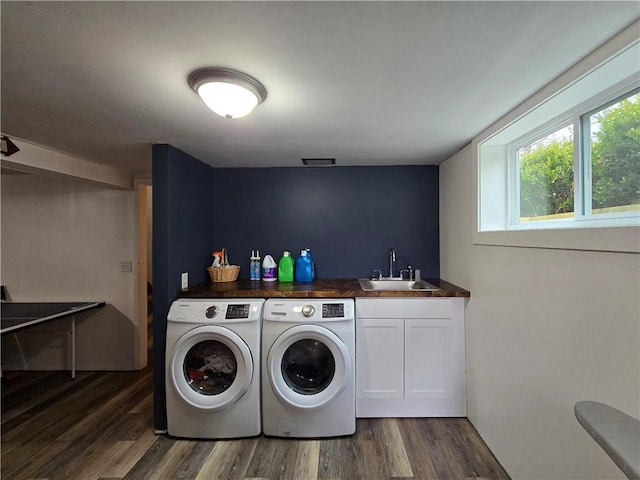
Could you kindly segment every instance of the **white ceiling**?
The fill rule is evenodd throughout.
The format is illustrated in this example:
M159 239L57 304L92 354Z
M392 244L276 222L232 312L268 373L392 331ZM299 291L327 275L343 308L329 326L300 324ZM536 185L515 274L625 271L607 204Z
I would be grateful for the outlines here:
M72 155L128 170L134 177L151 174L151 143L168 143L215 167L301 166L301 157L336 157L338 165L438 164L469 142L474 136L640 16L640 2L340 2L1 2L1 132ZM268 90L267 99L248 117L234 120L222 119L206 108L186 82L190 71L207 66L232 67L258 78Z

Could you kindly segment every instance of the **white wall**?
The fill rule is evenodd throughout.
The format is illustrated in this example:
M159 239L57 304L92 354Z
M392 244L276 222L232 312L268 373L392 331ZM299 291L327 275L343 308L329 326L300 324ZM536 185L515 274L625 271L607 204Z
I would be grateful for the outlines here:
M136 197L134 191L113 189L60 177L3 173L1 177L1 279L13 301L83 301L104 300L108 305L103 309L80 315L77 338L77 361L79 370L127 370L137 368L138 343L134 296L135 288L134 273L120 273L120 261L127 260L135 260ZM30 369L61 369L69 366L68 345L63 337L34 333L35 329L30 329L19 335L25 349ZM22 367L12 336L2 338L2 368ZM66 320L60 320L40 328L46 330L65 325Z
M472 194L472 148L468 146L440 166L440 197L441 277L470 290L471 296L466 312L467 330L467 381L469 418L498 459L514 479L595 479L626 478L576 421L573 412L575 402L588 399L606 403L640 419L640 255L602 252L473 245L472 229L476 206Z

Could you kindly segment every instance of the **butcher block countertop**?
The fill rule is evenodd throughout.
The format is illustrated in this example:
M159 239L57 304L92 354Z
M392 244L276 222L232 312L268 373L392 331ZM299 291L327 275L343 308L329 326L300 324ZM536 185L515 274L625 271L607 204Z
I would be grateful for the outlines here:
M232 282L210 283L193 286L177 292L178 298L272 298L276 297L297 298L343 298L368 297L470 297L470 292L443 280L437 279L424 279L441 290L435 291L366 291L361 288L357 279L322 279L309 283L288 283L241 280Z

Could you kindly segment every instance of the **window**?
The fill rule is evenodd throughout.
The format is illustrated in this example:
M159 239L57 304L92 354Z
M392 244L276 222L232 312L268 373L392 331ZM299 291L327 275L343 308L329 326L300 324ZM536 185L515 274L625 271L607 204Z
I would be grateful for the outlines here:
M608 105L600 107L595 111L582 116L581 123L585 146L583 151L586 164L584 183L584 215L629 214L640 211L640 91L637 90L631 94Z
M574 218L574 190L573 167L574 151L573 128L567 125L515 150L515 161L518 167L519 183L515 186L519 194L519 214L515 223L552 219Z
M640 124L640 40L635 22L476 137L472 143L475 197L478 206L473 237L476 244L503 245L612 251L640 253Z
M512 226L532 222L562 220L592 220L597 218L622 219L639 215L640 206L640 93L635 91L624 96L575 117L575 123L564 124L548 133L546 128L535 130L535 141L523 140L512 149L510 161L514 163L519 178L511 186L517 198L512 207L517 214L512 217ZM582 178L578 178L579 172L583 173ZM576 144L584 147L573 148ZM574 140L574 130L578 138Z

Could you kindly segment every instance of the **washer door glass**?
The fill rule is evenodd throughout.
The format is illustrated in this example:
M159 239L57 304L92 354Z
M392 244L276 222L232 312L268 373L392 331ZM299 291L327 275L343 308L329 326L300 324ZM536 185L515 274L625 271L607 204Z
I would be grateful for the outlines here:
M220 326L200 326L186 333L177 341L171 353L171 384L181 398L195 408L214 411L224 409L239 400L248 390L253 379L254 366L251 351L245 342L235 332Z
M318 325L298 325L283 332L274 342L269 351L266 368L269 382L274 393L280 400L293 407L301 409L315 409L323 407L337 397L353 379L353 370L351 357L345 343L331 331Z
M185 380L193 390L204 395L218 395L227 390L233 383L237 374L237 364L234 353L228 346L217 340L204 340L190 348L185 357L183 367Z
M326 389L333 379L335 372L335 361L331 350L322 341L315 339L303 339L297 341L288 347L282 357L281 366L281 371L286 384L295 392L305 395L315 395Z

